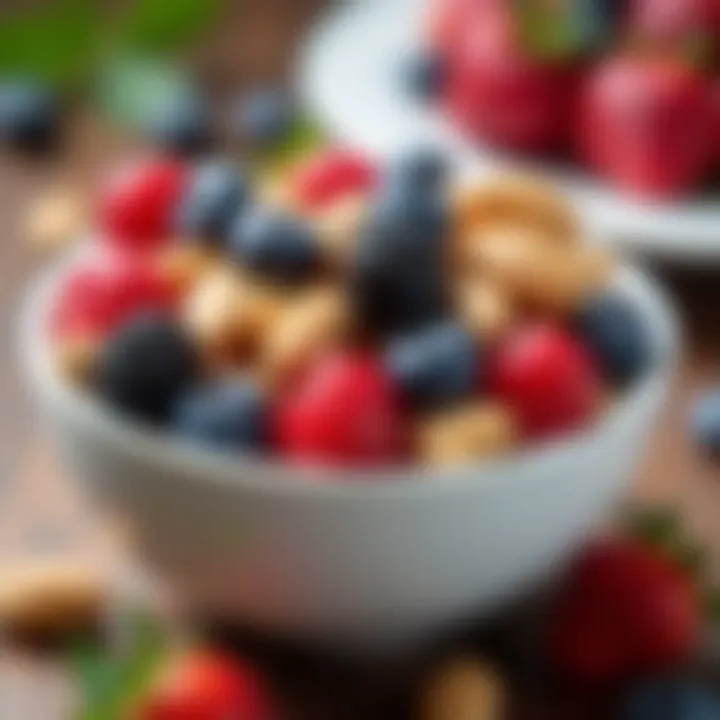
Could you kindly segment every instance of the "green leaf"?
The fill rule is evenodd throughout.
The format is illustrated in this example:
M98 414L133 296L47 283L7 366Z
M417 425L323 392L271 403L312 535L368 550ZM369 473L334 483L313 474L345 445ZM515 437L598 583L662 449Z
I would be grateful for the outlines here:
M683 533L679 516L673 508L665 506L654 506L650 507L636 507L631 509L626 518L625 526L629 534L645 544L667 552L674 552L680 546Z
M98 4L92 0L59 0L41 7L14 13L6 12L0 24L0 72L4 75L31 76L61 87L84 79L98 50L100 40Z
M78 643L70 649L69 660L80 685L82 708L76 720L126 720L133 706L151 681L165 651L165 639L157 621L145 613L132 612L127 621L128 647L126 652L113 654L103 645L86 641Z
M720 626L720 588L711 588L706 592L705 599L705 612L708 623L712 626Z
M222 6L222 0L132 0L125 14L122 30L122 40L125 45L145 51L166 51L173 50L196 38L217 20Z
M98 85L98 99L101 109L112 118L132 127L143 128L151 118L169 104L178 102L193 91L192 85L186 76L175 66L167 62L151 57L125 54L112 58L102 69Z
M260 158L262 170L270 173L279 171L293 162L326 144L326 137L319 125L310 118L301 115L292 124L281 140L263 152Z

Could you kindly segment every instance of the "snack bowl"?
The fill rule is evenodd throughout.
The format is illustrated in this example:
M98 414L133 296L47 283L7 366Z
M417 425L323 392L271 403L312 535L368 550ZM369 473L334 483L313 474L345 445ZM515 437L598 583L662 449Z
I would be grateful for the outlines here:
M60 375L53 361L46 330L48 313L57 287L67 269L67 260L50 269L31 290L21 317L21 360L43 419L67 469L118 516L140 558L184 600L212 616L249 625L268 633L347 648L393 649L427 641L458 623L486 615L499 605L560 570L578 543L608 514L627 488L653 422L667 395L679 341L674 315L657 289L639 271L621 266L612 281L615 289L638 307L653 344L653 364L630 390L608 402L608 411L599 422L581 433L497 459L441 470L413 467L401 470L347 471L293 467L280 462L187 447L171 436L122 419L83 390L72 387Z

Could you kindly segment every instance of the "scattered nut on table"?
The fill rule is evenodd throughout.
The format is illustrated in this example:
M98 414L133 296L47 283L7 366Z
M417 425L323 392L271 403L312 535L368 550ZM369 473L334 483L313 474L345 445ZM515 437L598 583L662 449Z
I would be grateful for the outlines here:
M505 687L498 673L488 664L472 658L458 658L438 668L432 676L422 696L419 715L419 720L500 720L503 715L505 700Z
M42 639L50 639L71 630L92 626L99 618L108 596L108 586L105 578L89 565L75 560L65 559L33 559L0 569L0 626L6 633Z
M517 439L518 430L512 413L504 406L497 403L483 402L434 413L419 420L416 429L416 440L420 457L424 463L430 466L447 466L499 454L511 447Z
M200 279L217 261L214 253L200 243L188 241L189 242L174 245L161 254L158 261L159 271L168 284L172 288L180 295L186 295Z
M498 337L511 326L515 317L515 310L509 293L498 285L482 278L472 278L459 281L456 299L459 315L473 334L482 339L493 339Z
M314 218L314 222L317 228L319 241L332 265L341 266L345 264L357 241L359 227L367 204L367 199L360 195L348 195L325 209Z
M84 199L78 191L72 188L61 187L52 189L37 197L28 210L26 221L26 235L30 244L41 251L51 251L58 250L79 239L87 223L87 215Z

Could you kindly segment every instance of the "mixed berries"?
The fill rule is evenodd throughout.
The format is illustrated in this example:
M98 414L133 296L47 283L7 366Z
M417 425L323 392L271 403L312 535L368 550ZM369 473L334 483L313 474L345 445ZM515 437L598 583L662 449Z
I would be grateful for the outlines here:
M106 404L135 420L162 426L191 443L246 453L271 454L292 462L360 468L469 462L529 442L583 430L602 413L612 392L629 388L652 362L647 330L632 304L613 293L608 284L609 263L602 252L581 242L582 234L571 211L552 191L532 181L502 178L479 185L455 186L442 159L425 149L407 153L383 169L355 152L332 148L281 174L270 198L250 180L249 169L222 161L188 162L155 156L136 162L108 184L101 196L95 241L64 278L50 316L50 339L59 358L85 358L90 367L80 375Z
M511 150L548 156L573 157L621 190L649 199L674 198L695 191L718 169L718 136L717 96L720 26L715 2L708 0L623 0L619 2L586 1L568 4L454 0L436 0L431 7L422 49L405 73L409 89L424 102L432 95L451 119L468 137Z

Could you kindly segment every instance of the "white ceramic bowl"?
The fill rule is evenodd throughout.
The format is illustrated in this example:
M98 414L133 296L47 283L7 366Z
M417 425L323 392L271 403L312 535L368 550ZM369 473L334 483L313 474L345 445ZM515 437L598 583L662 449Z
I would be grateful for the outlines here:
M606 517L630 480L655 416L666 395L677 346L676 324L666 304L644 277L627 268L617 273L617 288L641 308L656 349L654 366L632 391L620 398L602 422L586 433L500 460L433 472L414 470L361 477L357 473L302 471L275 463L188 449L168 436L120 420L91 397L66 386L52 366L43 327L62 266L53 270L32 290L22 316L22 360L41 413L69 468L127 520L141 555L182 594L206 608L273 633L344 645L390 646L427 640L455 623L484 614L555 570L597 522Z

